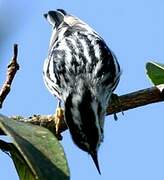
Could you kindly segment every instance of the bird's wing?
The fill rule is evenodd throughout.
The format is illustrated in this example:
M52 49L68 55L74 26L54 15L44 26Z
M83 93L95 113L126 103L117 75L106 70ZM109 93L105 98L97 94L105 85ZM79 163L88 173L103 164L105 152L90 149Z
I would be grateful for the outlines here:
M62 70L61 68L61 70L57 68L55 62L54 64L54 60L51 60L51 58L55 59L55 61L60 61L60 58L55 58L54 56L58 55L57 54L52 54L52 56L46 59L44 63L44 66L43 77L45 84L50 92L59 99L62 100L61 92L60 81L60 77ZM55 51L53 52L55 53Z

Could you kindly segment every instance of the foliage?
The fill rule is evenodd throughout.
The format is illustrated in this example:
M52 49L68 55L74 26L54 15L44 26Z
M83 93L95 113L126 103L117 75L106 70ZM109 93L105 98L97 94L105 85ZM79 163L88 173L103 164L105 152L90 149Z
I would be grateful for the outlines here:
M164 84L164 64L153 62L148 62L146 65L147 74L150 79L154 85Z
M43 180L49 180L53 179L62 180L69 180L69 171L63 148L53 134L47 129L39 126L28 124L29 123L18 122L1 115L0 116L0 132L12 137L13 141L13 145L10 146L9 151L16 167L19 176L21 180L32 180L36 179Z

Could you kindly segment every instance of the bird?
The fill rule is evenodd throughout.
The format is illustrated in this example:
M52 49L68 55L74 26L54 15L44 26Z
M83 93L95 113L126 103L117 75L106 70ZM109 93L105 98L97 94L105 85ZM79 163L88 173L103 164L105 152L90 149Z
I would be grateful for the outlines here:
M103 141L104 137L104 120L107 108L111 100L111 96L119 83L121 72L120 66L116 57L112 50L107 45L103 38L92 28L86 23L77 17L68 13L62 9L48 11L44 16L50 24L52 28L52 33L49 46L47 58L45 59L43 69L43 77L45 84L52 95L58 98L58 108L61 109L61 103L63 103L64 111L62 114L64 116L64 120L68 128L73 141L80 149L88 153L91 157L100 175L101 173L98 158L98 152L100 145Z

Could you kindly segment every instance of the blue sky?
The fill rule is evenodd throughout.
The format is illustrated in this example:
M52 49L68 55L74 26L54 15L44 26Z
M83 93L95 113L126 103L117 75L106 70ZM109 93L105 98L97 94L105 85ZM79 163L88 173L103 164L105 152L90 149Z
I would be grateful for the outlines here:
M8 96L0 113L7 115L17 115L30 116L33 114L52 114L55 110L56 104L56 100L47 90L44 85L42 78L42 66L47 53L48 46L51 33L51 29L49 25L43 17L44 13L51 9L62 8L79 17L93 27L105 40L109 46L116 54L121 65L123 72L120 83L116 91L119 95L124 94L152 86L145 75L145 65L147 61L153 60L163 63L164 55L164 25L163 21L164 13L163 9L164 5L164 0L141 0L135 1L127 0L121 1L117 0L113 1L104 0L98 1L92 0L88 1L62 0L36 1L16 0L0 0L0 84L4 81L6 67L12 54L12 47L13 43L19 43L19 58L20 70L17 74L13 84L11 93ZM62 142L66 153L70 168L71 174L71 180L77 180L89 179L98 180L107 179L118 180L122 179L131 180L143 180L147 179L152 180L156 179L160 180L164 180L164 144L163 140L164 134L164 121L162 118L162 111L163 103L159 103L127 111L124 116L118 113L119 121L114 121L113 116L106 117L105 126L105 139L99 151L99 158L102 175L99 175L91 159L88 155L77 148L73 143L68 132L64 132L64 138ZM10 179L17 180L18 178L12 162L8 156L0 151L0 166L1 168L0 179L6 180Z

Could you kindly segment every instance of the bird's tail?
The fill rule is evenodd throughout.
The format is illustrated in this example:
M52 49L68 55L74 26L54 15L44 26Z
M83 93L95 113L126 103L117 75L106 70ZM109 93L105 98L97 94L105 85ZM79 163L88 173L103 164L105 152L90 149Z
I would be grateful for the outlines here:
M101 175L101 173L99 165L98 158L97 151L93 152L90 153L90 154L92 158L92 160L93 160L96 167L100 175Z

